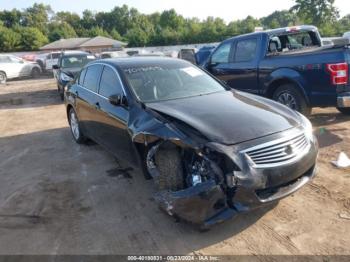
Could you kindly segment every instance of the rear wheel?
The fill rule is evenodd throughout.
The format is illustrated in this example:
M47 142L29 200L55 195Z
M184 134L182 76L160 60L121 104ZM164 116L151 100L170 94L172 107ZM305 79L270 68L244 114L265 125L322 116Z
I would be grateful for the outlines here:
M70 108L69 113L69 123L71 131L72 134L74 139L78 144L82 144L86 142L86 139L81 130L79 121L75 111L73 108Z
M348 107L342 107L344 108L337 107L337 110L343 114L348 115L350 115L350 108Z
M6 84L7 78L6 74L4 72L0 72L0 84Z
M38 78L40 75L40 69L36 67L34 67L31 72L32 79L33 78Z
M273 99L278 102L287 106L290 108L299 112L306 116L310 115L312 110L312 108L308 106L308 105L304 96L293 84L286 84L277 88L273 95Z

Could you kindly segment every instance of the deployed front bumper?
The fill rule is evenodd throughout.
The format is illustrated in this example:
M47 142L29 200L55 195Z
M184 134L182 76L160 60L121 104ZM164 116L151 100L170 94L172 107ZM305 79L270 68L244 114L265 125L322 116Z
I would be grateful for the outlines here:
M159 192L156 198L161 207L171 215L176 216L190 222L208 227L214 224L221 222L230 218L241 212L245 212L277 201L291 194L299 189L313 178L315 174L318 145L316 140L311 141L307 151L296 161L280 166L276 166L269 168L254 168L239 154L244 148L248 148L257 143L263 143L272 139L276 139L282 134L278 134L268 137L245 143L235 147L224 146L215 148L220 152L230 156L235 163L239 166L240 172L234 172L235 185L230 188L219 184L212 180L175 192Z

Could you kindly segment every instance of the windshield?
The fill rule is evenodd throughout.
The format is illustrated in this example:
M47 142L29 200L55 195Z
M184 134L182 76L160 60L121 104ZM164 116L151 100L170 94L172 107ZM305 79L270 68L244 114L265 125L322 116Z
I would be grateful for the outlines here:
M61 65L62 68L81 68L87 64L89 62L93 60L94 59L89 59L87 55L71 55L67 56L63 56L62 58Z
M131 88L139 100L143 102L153 102L183 98L194 96L204 95L225 90L223 86L203 71L191 65L182 65L181 66L175 65L150 66L142 67L125 68L124 72Z

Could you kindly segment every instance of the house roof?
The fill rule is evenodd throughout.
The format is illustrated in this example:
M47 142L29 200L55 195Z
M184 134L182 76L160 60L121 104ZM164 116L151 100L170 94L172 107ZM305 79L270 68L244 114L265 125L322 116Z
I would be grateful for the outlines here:
M70 49L74 49L90 47L102 47L106 46L117 47L121 47L127 45L126 43L109 38L100 36L96 36L98 37L90 38L77 38L61 39L46 45L40 48L42 50L55 50Z
M105 37L101 36L97 36L97 37L92 38L80 45L80 47L91 47L106 46L121 47L127 45L126 43L120 41Z

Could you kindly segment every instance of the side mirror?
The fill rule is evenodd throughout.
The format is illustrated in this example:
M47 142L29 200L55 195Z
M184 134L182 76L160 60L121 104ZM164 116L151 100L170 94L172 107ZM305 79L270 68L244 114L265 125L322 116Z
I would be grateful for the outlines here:
M125 96L120 94L115 94L117 95L111 95L108 99L110 103L111 104L117 106L126 106L127 104Z
M52 66L53 69L58 70L60 67L56 64Z

